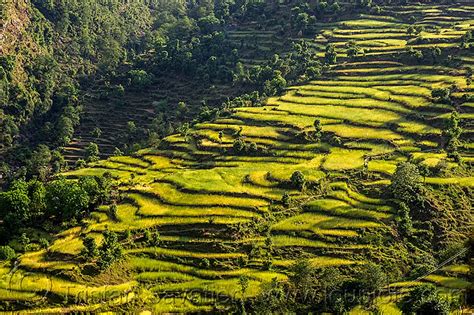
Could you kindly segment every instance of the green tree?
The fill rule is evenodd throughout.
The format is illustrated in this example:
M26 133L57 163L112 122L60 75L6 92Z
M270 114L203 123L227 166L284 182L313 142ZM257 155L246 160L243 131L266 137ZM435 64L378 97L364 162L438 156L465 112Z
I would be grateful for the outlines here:
M326 63L331 64L335 64L337 61L337 53L336 53L334 44L329 44L326 46L325 53L325 59Z
M446 315L450 313L449 303L448 303L437 293L436 288L433 284L424 284L417 286L407 295L400 301L401 310L406 314L415 314L426 315L433 314Z
M10 260L15 258L16 256L15 250L13 249L9 246L0 246L0 260Z
M443 131L443 135L445 138L445 148L448 154L448 157L453 158L457 160L459 155L457 151L460 144L459 138L462 133L462 129L459 125L459 115L457 111L453 111L447 124L445 129Z
M129 76L131 80L131 82L134 87L142 89L150 85L153 81L153 75L149 74L144 70L133 70L129 71Z
M287 85L287 83L286 79L282 76L282 72L278 70L274 70L273 76L271 80L269 80L265 81L264 86L264 91L266 95L270 96L279 94L283 92Z
M262 285L262 290L261 294L257 296L253 302L253 307L256 314L264 314L289 313L290 308L289 307L288 299L283 285L275 277L269 282L267 282Z
M408 205L412 204L419 197L422 190L421 177L418 169L416 165L409 162L403 162L398 164L395 172L392 177L391 184L389 188L392 195L395 198L406 203Z
M102 136L102 131L99 127L95 127L91 132L92 137L96 138L96 139L100 138L101 134Z
M122 156L123 154L123 152L117 147L114 148L113 156Z
M117 215L118 208L116 204L114 202L113 204L109 206L108 213L109 217L113 220L118 221L118 213Z
M296 18L296 27L303 33L305 33L308 27L310 18L308 14L304 12L302 12L298 14Z
M79 216L82 212L87 210L89 203L89 197L86 191L77 183L62 178L48 184L46 187L46 204L47 214L54 217L58 220L65 221L74 218L79 218Z
M129 121L127 122L127 126L126 128L129 135L133 137L137 131L137 129L136 125L134 121Z
M52 159L52 155L50 150L45 144L40 144L32 154L31 158L28 160L27 167L28 173L31 175L38 175L41 180L45 180L46 177L49 173L49 165Z
M291 198L288 192L285 192L282 196L282 200L281 198L282 203L285 207L289 207L291 203Z
M305 186L306 182L304 174L300 171L296 171L292 173L290 180L292 186L300 190L303 190Z
M99 148L97 144L92 142L86 147L85 157L87 162L95 162L99 160Z
M233 150L237 153L241 153L245 148L245 143L242 139L238 138L240 139L236 139L233 143Z
M107 269L110 265L122 257L122 252L123 250L121 245L118 240L117 234L108 230L102 233L104 238L102 243L99 248L99 258L97 262L98 267L103 270Z
M320 120L319 119L315 119L314 124L313 123L315 131L314 132L314 136L315 140L319 141L321 139L322 133L322 125Z
M30 218L34 219L38 218L43 215L46 209L46 189L43 183L37 180L32 180L28 182L28 195L31 201L30 206Z
M73 136L74 132L74 126L72 120L68 117L62 115L59 120L57 126L57 135L58 141L60 145L64 145L68 144L71 140Z
M101 200L102 194L101 187L99 187L99 183L98 182L97 177L88 176L84 176L79 179L78 183L81 188L87 193L89 201L89 205L92 207L96 206Z
M81 252L82 256L88 260L89 260L93 259L99 255L99 251L98 247L94 238L90 236L86 236L83 240L83 243L84 247Z
M15 231L22 226L18 225L26 224L31 218L30 205L31 201L28 195L28 186L26 182L22 181L16 181L11 185L10 189L6 192L0 193L0 216L4 218L4 223L11 231Z

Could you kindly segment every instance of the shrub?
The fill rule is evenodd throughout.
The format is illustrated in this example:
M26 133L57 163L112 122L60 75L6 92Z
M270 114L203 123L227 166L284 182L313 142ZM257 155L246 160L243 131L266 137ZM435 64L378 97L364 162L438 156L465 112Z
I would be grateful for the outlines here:
M45 238L40 238L39 240L39 244L41 248L45 249L45 248L49 247L49 241Z
M293 187L294 187L300 190L303 190L306 182L304 174L300 171L295 171L291 176L290 180Z
M0 246L0 260L10 260L16 257L16 254L14 250L9 246Z
M285 207L289 207L291 202L291 198L289 194L287 193L289 192L285 192L282 196L282 200L281 198L282 203Z
M133 70L129 71L129 73L130 78L131 82L132 85L138 88L143 88L151 84L153 80L153 75L147 73L146 71L142 70Z
M108 268L111 264L122 257L122 247L118 240L117 234L108 230L103 233L104 238L103 242L99 248L99 258L97 264L101 270Z
M401 306L401 310L406 314L450 314L450 308L449 303L438 294L434 285L430 284L423 284L415 288L407 295L400 302Z
M92 142L86 147L86 154L85 152L86 161L89 162L93 162L98 161L99 157L99 149L97 144Z
M408 205L414 202L417 196L418 196L421 189L421 177L418 169L416 165L409 162L403 162L398 164L395 172L392 178L392 182L390 186L390 190L393 197L404 202Z

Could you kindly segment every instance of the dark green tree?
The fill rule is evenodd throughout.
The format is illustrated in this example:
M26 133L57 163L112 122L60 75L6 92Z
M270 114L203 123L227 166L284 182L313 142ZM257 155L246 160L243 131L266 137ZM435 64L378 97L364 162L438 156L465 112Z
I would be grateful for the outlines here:
M86 147L85 157L87 162L95 162L99 160L99 148L97 144L92 142Z
M291 176L290 181L293 187L294 187L300 190L303 190L305 186L306 182L304 174L300 171L295 171Z

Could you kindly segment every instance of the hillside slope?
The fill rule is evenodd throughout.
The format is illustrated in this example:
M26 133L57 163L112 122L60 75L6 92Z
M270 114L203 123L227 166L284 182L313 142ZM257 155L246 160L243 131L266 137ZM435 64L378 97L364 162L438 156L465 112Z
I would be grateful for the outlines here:
M423 183L432 190L452 189L464 191L472 204L474 183L472 133L474 113L470 97L473 92L466 79L465 65L472 65L472 52L459 49L455 65L418 65L397 61L397 52L406 50L408 44L403 16L412 10L427 12L420 24L431 24L434 19L441 27L436 34L428 31L420 35L431 43L412 44L414 48L437 46L457 48L456 40L474 27L474 21L470 19L474 6L450 6L384 7L380 17L367 16L324 27L313 43L318 50L330 41L344 62L332 66L319 78L290 88L282 95L269 98L262 107L228 108L229 114L212 121L194 124L189 130L165 138L159 147L141 150L132 156L116 156L62 174L71 180L110 172L117 182L122 200L113 216L106 205L93 212L85 223L58 234L48 248L23 254L15 264L4 263L0 269L0 300L15 309L36 313L144 310L156 313L229 311L243 297L247 299L255 298L262 290L262 284L289 278L291 265L303 256L316 268L338 267L348 273L369 262L374 262L389 266L399 276L391 286L402 293L423 282L434 283L454 296L471 284L466 279L466 266L451 266L412 282L408 272L414 260L422 264L423 256L405 243L397 226L399 215L397 204L387 197L391 179L399 163L409 161L429 168ZM80 254L85 236L91 236L100 243L105 230L116 232L124 248L125 257L99 276L91 277ZM459 150L462 163L448 156L444 148L446 140L445 130L454 109L459 111L464 143ZM365 50L365 57L350 61L342 48L350 39ZM461 234L460 242L473 222L472 212L463 226L457 226L442 236L446 242ZM375 303L378 309L400 313L393 300L380 298ZM451 88L453 104L447 104L432 94L433 90ZM241 289L242 276L248 277L248 289ZM386 13L395 11L398 19Z

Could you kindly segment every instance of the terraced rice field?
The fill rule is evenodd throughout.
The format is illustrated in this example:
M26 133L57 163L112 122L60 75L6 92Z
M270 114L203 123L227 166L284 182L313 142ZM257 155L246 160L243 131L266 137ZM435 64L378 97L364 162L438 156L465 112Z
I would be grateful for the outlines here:
M147 301L146 309L155 312L190 312L223 310L228 306L229 298L240 298L239 276L246 275L251 279L243 297L253 297L261 291L260 285L274 278L285 279L297 255L304 253L317 268L365 264L374 248L362 238L367 231L376 230L389 237L395 209L379 196L389 183L397 163L412 159L434 166L447 157L442 148L442 131L452 108L431 99L431 90L456 85L459 91L469 91L462 67L404 65L389 58L394 53L405 49L409 41L405 24L398 20L416 8L404 7L393 20L381 21L380 17L366 16L356 20L342 22L318 35L317 40L335 42L339 48L349 39L355 39L375 60L347 62L332 67L322 78L289 88L282 96L270 98L263 107L235 108L231 116L195 125L186 136L178 134L166 138L158 149L141 150L134 157L115 157L63 174L72 179L109 172L120 182L123 201L118 207L117 218L112 220L104 211L93 212L86 225L62 232L48 249L23 255L14 274L6 267L0 269L0 290L8 290L12 277L26 278L26 283L0 295L2 300L40 300L47 290L49 299L65 304L56 308L37 307L30 311L39 313L60 311L94 311L100 308L104 296L111 308L135 301ZM100 232L107 229L123 234L128 230L139 235L146 229L159 231L161 239L159 246L140 244L127 247L125 259L120 266L125 272L114 280L114 284L86 283L73 277L78 264L77 255L83 246L80 238L89 234L100 240ZM420 25L440 25L438 37L427 31L421 36L442 41L439 45L453 45L451 40L472 26L452 7L426 6ZM326 187L320 192L303 193L288 184L294 171L301 171L308 182ZM431 178L425 178L428 184L474 186L474 177ZM466 283L454 277L440 274L422 280L454 288L464 287ZM324 139L320 142L309 141L298 136L303 132L312 130L315 119L322 121ZM231 146L239 137L247 142L255 142L258 148L256 153L237 154ZM463 125L472 126L472 105L459 103L464 112ZM289 211L281 206L281 198L287 192L293 198ZM244 228L253 224L263 228L258 234L243 233ZM472 145L461 152L466 161L473 161L473 149ZM350 178L365 176L363 188L352 185ZM96 297L96 303L81 304L86 295ZM395 306L380 299L381 307L397 310ZM445 272L464 271L464 266L453 266ZM186 297L180 305L172 304L174 297ZM447 11L453 19L446 22L441 18ZM261 253L262 247L270 253L270 258ZM469 139L473 132L468 130L463 139ZM233 32L235 37L246 35Z

